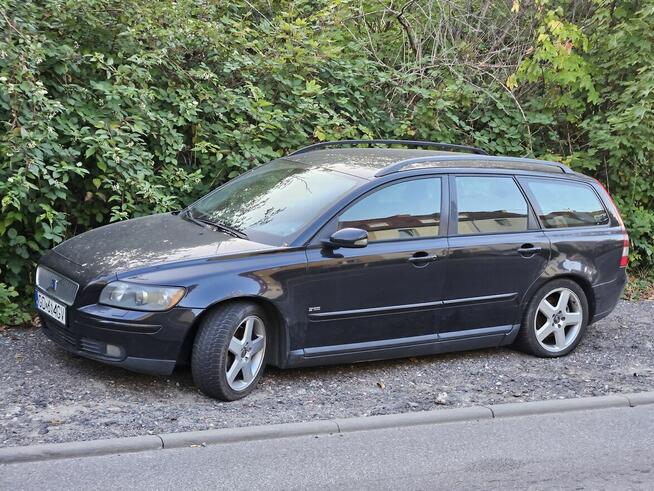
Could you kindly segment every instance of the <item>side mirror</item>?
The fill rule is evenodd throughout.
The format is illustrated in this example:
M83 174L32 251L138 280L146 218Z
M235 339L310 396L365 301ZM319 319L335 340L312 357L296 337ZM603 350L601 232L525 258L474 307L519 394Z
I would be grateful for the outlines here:
M368 233L364 230L356 228L344 228L333 233L328 240L323 240L322 242L324 246L333 249L341 247L346 248L362 248L368 246Z

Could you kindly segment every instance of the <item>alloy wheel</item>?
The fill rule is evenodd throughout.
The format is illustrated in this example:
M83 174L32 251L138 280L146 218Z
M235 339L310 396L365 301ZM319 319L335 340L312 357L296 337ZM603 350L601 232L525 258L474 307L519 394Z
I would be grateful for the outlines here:
M580 332L583 321L583 312L581 303L576 293L567 288L556 288L545 295L539 304L535 316L534 327L538 343L546 350L552 352L559 352L564 350L574 343Z
M239 325L231 339L229 345L225 371L228 384L234 391L243 391L251 385L262 367L265 353L266 337L265 326L263 320L256 316L252 315L245 318Z

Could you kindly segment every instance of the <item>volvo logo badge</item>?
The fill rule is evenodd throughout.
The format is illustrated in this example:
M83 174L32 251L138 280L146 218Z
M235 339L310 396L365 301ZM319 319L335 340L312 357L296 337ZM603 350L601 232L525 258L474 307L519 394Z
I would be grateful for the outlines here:
M53 291L56 291L58 284L58 280L54 278L52 278L50 283L50 287L49 289Z

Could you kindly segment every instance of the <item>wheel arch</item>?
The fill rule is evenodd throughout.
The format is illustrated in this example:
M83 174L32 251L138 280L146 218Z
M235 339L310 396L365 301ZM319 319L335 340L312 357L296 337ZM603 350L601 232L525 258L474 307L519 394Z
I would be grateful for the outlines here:
M589 311L589 317L588 324L590 325L593 321L596 311L596 301L594 291L590 282L588 279L580 275L570 274L565 274L558 276L554 279L568 279L573 281L577 283L583 290L587 300Z
M565 273L554 276L548 277L544 281L535 283L523 300L523 311L526 309L534 295L538 290L550 282L562 279L568 279L578 284L586 296L589 312L589 317L588 324L592 324L596 311L596 301L592 285L588 279L581 275L570 273Z
M282 365L285 359L285 355L288 351L288 332L286 328L286 323L278 307L271 301L263 297L251 295L227 298L215 302L207 307L196 317L183 342L177 362L179 364L187 364L190 359L194 341L200 326L206 316L212 311L229 303L244 302L254 303L259 306L265 311L267 319L272 327L272 331L269 335L272 341L273 349L269 351L269 355L268 364L275 366Z

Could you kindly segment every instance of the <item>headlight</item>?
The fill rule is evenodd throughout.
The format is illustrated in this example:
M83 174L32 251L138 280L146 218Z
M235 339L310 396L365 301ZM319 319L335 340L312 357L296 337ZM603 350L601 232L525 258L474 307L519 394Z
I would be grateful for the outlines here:
M101 293L99 303L128 309L148 311L164 311L173 307L181 300L185 293L185 289L181 287L155 286L133 283L128 283L120 281L115 281L106 285Z

